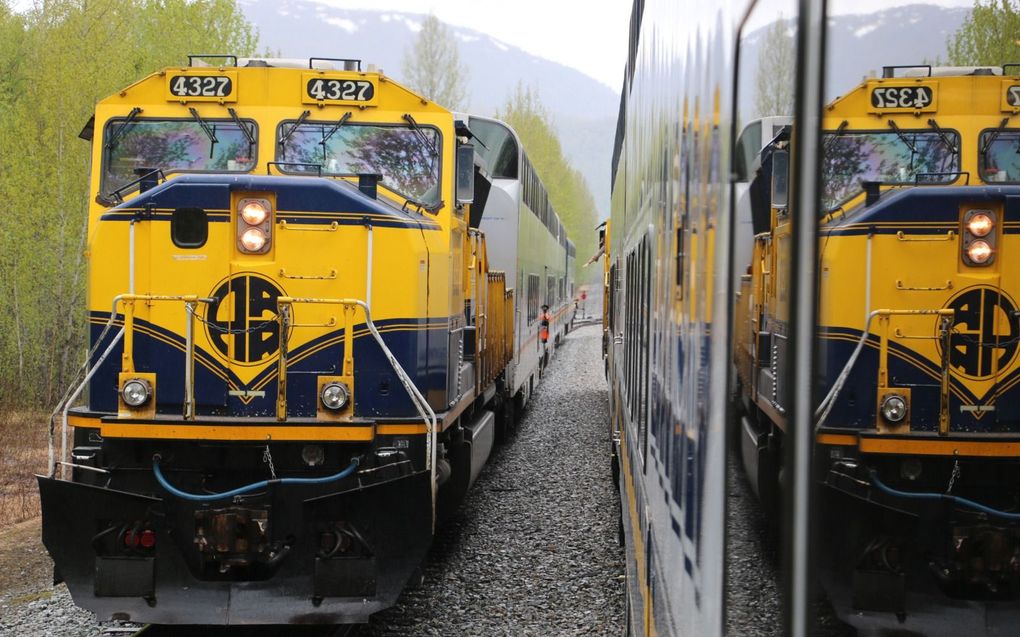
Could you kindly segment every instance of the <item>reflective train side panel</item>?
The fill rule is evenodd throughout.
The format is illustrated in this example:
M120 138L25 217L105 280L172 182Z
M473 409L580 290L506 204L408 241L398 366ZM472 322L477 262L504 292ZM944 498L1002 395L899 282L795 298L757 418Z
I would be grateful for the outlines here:
M729 152L736 17L743 13L737 3L702 3L650 0L635 3L631 18L630 55L624 79L613 162L612 212L607 237L606 358L615 446L614 474L618 475L627 558L629 635L711 635L722 633L724 556L723 517L725 498L725 431L727 360L729 261Z
M830 103L824 111L819 250L819 405L815 414L817 476L820 483L820 576L839 615L861 629L906 629L927 634L951 629L968 634L1003 634L1014 630L1020 611L1020 528L1017 449L1020 444L1020 359L1017 344L1020 339L1020 267L1014 254L1020 209L1020 132L1011 121L1020 104L1020 80L1008 65L974 70L916 68L866 80ZM786 269L781 246L789 238L791 218L783 202L766 194L757 203L754 254L739 297L735 358L745 406L740 439L749 477L770 508L775 505L782 444L789 430L782 383L789 304L776 274ZM752 191L767 193L787 160L789 129L765 148Z

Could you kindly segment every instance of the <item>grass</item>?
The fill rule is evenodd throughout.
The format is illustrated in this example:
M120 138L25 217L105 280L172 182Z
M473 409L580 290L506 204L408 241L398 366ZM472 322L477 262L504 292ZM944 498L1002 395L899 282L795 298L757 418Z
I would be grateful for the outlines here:
M47 459L48 415L42 412L15 412L0 413L0 529L39 515L39 501L37 484L33 474L46 472Z

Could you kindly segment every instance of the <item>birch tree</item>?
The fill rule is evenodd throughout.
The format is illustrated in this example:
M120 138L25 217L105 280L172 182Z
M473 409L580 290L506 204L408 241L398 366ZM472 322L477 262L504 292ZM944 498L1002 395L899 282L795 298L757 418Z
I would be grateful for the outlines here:
M405 49L402 68L403 80L411 89L444 107L451 110L462 110L468 107L467 87L468 71L465 65L461 63L458 46L452 31L434 15L430 14L425 20L415 42Z

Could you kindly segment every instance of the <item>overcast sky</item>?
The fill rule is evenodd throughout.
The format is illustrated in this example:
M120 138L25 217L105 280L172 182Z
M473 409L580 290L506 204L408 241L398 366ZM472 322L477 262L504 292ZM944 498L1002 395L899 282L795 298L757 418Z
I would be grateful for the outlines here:
M618 91L626 58L628 24L632 0L515 0L511 2L490 0L312 0L326 5L356 9L389 10L413 13L433 13L444 22L477 30L536 55L579 70ZM907 4L916 4L918 0L830 0L830 11L834 13L864 13ZM927 3L945 6L973 6L973 0L933 0ZM31 5L33 0L14 0L15 7L23 8ZM275 0L254 0L262 3Z
M326 5L356 9L389 10L414 13L433 13L444 22L477 30L536 55L579 70L605 84L615 91L619 91L626 55L631 0L515 0L511 2L488 0L312 0ZM830 12L839 14L871 12L902 5L917 4L919 0L829 0ZM946 6L973 6L973 0L933 0L924 3Z
M515 0L511 2L488 0L313 0L325 5L354 9L391 10L412 13L433 13L443 22L480 31L535 55L572 67L604 83L618 92L626 59L627 35L631 4L630 0Z

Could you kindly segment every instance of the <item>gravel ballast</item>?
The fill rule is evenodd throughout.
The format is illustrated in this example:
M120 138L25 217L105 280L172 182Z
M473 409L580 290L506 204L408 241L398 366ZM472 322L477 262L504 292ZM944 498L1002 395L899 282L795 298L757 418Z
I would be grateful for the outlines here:
M607 389L601 356L601 326L586 326L569 334L550 364L515 433L507 443L498 447L454 518L440 528L425 567L422 587L406 591L396 606L374 617L371 625L360 629L359 637L455 635L621 635L623 630L625 588L623 554L617 543L618 499L610 475Z

